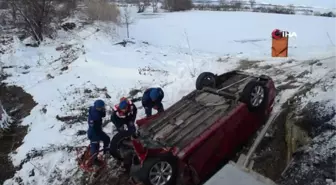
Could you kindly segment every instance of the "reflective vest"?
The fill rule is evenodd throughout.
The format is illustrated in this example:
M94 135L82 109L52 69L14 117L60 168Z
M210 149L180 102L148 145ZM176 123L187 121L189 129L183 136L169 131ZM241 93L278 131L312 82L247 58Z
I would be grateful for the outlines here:
M117 116L120 118L125 118L132 115L133 113L133 108L132 104L133 104L129 99L127 103L128 105L125 112L121 111L120 107L119 109L119 104L114 106L113 109L113 111L115 111Z

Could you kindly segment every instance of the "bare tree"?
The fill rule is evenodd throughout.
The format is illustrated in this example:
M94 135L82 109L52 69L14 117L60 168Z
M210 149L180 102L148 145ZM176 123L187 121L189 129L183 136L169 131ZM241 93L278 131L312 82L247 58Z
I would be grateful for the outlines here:
M289 4L291 5L288 5L288 13L291 14L295 14L295 6L293 4Z
M256 2L255 0L249 0L250 5L251 9L254 9Z
M12 3L11 5L10 8L11 6L11 11L12 19L13 23L15 23L17 19L17 13L15 12L17 12L14 5Z
M159 0L152 0L152 3L153 13L157 13L158 11L158 4Z
M151 0L137 0L138 13L143 13L146 9L147 7L151 5Z
M181 11L190 10L193 6L192 1L190 0L164 0L165 2L164 1L165 7L166 9L172 12L173 11Z
M75 0L15 0L8 0L12 8L12 16L14 21L21 21L15 26L23 27L23 29L30 33L33 37L39 44L44 38L44 34L50 37L54 34L58 24L60 20L61 20L68 16L73 12L73 8L71 8L70 3L74 7L76 7Z
M241 10L242 6L242 2L239 0L231 0L231 2L230 3L233 9L233 10L237 11Z
M9 7L9 3L6 1L2 1L0 0L0 9L8 9Z
M138 12L136 13L140 13L144 12L146 7L145 6L144 2L140 0L137 1Z
M129 26L134 23L134 18L132 17L132 13L130 8L127 6L123 8L123 11L121 17L120 23L124 25L125 25L127 33L127 38L129 38Z
M228 4L228 0L220 0L219 3L221 5L227 5Z
M116 23L118 22L118 19L120 15L120 12L118 8L114 3L110 3L106 0L85 0L85 5L86 7L85 12L88 18L92 21L110 21Z
M317 16L321 16L321 12L317 11L316 11L312 13L314 14L312 15Z

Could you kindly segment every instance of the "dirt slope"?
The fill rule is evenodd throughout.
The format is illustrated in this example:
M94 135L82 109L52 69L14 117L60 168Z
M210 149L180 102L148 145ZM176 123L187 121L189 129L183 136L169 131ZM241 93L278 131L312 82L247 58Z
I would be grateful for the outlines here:
M33 99L31 95L26 93L22 88L15 86L6 86L3 82L0 86L0 99L6 111L11 117L13 121L11 126L3 135L0 139L1 146L0 149L0 184L2 184L5 180L14 176L16 170L13 165L8 155L18 147L22 144L22 141L27 131L27 126L20 126L21 119L22 119L30 114L30 112L36 104Z

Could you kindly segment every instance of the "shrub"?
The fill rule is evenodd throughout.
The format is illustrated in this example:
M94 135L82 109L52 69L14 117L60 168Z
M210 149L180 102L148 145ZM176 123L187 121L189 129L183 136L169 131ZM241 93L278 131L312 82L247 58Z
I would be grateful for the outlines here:
M182 11L189 10L193 8L193 5L191 0L165 0L164 3L164 8L170 11Z
M329 17L335 17L336 16L333 12L330 12L326 13L320 14L320 16Z
M110 3L106 0L85 0L86 9L85 12L88 18L93 21L110 21L116 23L118 22L118 17L119 19L120 12L118 8L115 4L111 3Z
M39 43L44 40L45 35L52 37L55 33L56 29L60 27L61 21L72 13L76 7L76 0L8 0L8 2L11 7L11 14L16 27L21 28L30 34Z
M0 0L0 9L8 9L9 7L9 6L8 2L4 2L6 1L2 2Z

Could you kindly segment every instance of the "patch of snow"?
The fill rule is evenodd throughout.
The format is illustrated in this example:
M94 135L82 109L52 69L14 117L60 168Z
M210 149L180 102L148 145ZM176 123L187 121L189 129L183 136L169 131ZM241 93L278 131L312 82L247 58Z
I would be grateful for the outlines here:
M2 105L1 100L0 102L0 129L5 129L9 127L10 126L10 122L11 120L7 113Z

